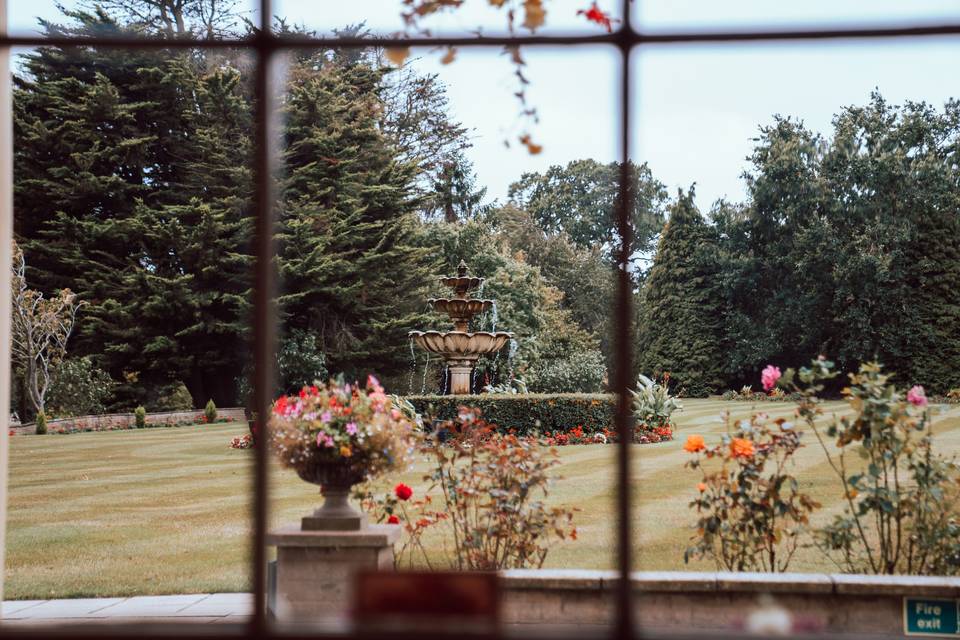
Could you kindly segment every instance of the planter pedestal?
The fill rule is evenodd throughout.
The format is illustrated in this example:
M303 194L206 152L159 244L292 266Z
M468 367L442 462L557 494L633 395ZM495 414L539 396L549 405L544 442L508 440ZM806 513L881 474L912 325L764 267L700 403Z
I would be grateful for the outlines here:
M353 575L360 570L393 570L394 558L393 546L401 534L401 527L396 525L369 525L354 531L304 530L294 524L268 533L266 544L277 547L275 616L279 621L339 623L347 622L353 595Z

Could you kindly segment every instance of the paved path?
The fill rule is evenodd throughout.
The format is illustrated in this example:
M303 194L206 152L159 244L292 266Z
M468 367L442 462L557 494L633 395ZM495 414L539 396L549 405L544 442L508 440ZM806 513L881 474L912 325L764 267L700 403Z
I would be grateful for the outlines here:
M228 593L224 594L207 594L129 597L50 600L15 600L2 602L2 624L26 624L50 622L67 623L107 622L131 621L214 623L242 623L250 616L253 603L252 595L244 593Z

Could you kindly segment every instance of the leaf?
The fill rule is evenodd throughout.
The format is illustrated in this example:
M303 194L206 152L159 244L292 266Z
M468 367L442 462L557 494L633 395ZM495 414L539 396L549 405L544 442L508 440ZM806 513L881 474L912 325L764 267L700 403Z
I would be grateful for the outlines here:
M533 32L544 24L546 12L542 4L542 0L525 0L524 5L524 19L523 26Z
M392 63L397 66L402 66L407 58L410 56L410 47L387 47L385 50L385 57Z
M543 147L533 142L531 136L528 134L523 134L519 139L520 143L527 147L528 151L531 155L537 155L542 152Z
M509 54L511 58L512 63L518 66L525 66L525 61L522 56L521 51L519 46L515 45L509 45L504 48L504 52Z
M444 56L440 59L441 64L447 65L453 62L456 58L457 51L456 48L451 46L447 50Z

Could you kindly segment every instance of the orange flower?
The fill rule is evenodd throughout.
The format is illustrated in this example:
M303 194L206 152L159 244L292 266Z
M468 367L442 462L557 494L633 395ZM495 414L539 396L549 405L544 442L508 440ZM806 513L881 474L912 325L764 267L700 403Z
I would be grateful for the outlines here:
M352 451L350 447L345 445L340 447L340 452L341 456L346 457L351 457L352 455Z
M735 438L731 441L730 448L732 456L736 458L747 457L753 456L755 452L753 442L747 439L741 438Z
M689 435L683 448L683 449L690 453L694 453L705 450L706 448L705 442L703 437L699 435Z
M697 486L698 489L701 493L706 491L707 487L706 483L700 482Z

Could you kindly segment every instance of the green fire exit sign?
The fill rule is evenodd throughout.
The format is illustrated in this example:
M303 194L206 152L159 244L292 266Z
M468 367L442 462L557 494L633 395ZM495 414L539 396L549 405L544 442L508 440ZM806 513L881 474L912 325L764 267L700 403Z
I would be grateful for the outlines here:
M955 636L960 635L960 627L958 627L958 600L935 600L904 598L904 630L906 635L929 636Z

